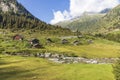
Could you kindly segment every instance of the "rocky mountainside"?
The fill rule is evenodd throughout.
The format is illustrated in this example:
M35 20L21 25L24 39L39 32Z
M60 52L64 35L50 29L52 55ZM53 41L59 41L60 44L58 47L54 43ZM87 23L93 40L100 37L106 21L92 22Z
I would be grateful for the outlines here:
M111 25L107 27L119 27L120 25L120 5L119 5L113 9L108 13L105 15L103 19L105 19L103 20L107 22Z
M18 14L16 13L22 14L31 15L22 5L15 0L0 0L0 12L5 13L9 12L14 13L15 13Z
M106 9L102 11L98 14L88 15L90 14L86 15L83 15L75 20L73 21L70 20L70 21L61 22L56 24L57 25L59 25L66 28L66 27L69 28L74 31L74 30L78 30L82 32L92 32L90 33L97 32L104 33L105 31L105 33L110 31L114 31L115 29L119 29L120 27L119 28L120 24L120 5L118 5L118 6L112 9Z
M95 23L96 25L96 21L97 23L101 18L102 17L106 14L96 13L98 14L88 13L84 13L82 16L75 18L71 20L66 21L57 23L58 24L54 24L57 25L62 26L64 28L68 28L72 30L73 31L77 31L86 32L95 31L98 27L97 26L93 26Z
M107 8L103 10L99 13L108 13L111 9L112 8Z

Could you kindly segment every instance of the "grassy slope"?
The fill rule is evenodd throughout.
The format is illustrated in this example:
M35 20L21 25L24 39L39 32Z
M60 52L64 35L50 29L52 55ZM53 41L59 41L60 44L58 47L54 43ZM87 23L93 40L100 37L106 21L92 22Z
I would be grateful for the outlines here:
M91 58L94 58L99 57L97 58L106 57L119 57L120 53L120 44L116 42L106 40L95 38L94 43L92 44L86 44L87 40L92 39L90 38L86 39L84 38L79 41L83 42L83 45L75 46L71 43L74 41L78 39L73 38L75 39L69 39L70 43L66 45L61 44L61 39L57 38L60 36L49 36L55 43L50 44L46 44L46 38L47 38L49 37L45 34L46 35L42 35L38 33L34 33L30 35L29 35L25 32L22 33L25 39L24 41L13 41L12 39L12 35L17 34L15 33L8 32L8 34L2 35L4 34L0 34L0 51L3 52L7 51L8 52L14 52L26 50L31 52L32 53L40 52L44 51L61 53L74 54L79 56ZM29 44L27 40L31 40L33 38L38 38L45 48L46 49L40 49L28 48Z
M76 46L70 45L58 46L48 47L49 51L50 50L61 52L67 52L69 54L70 53L74 53L75 54L83 57L94 58L99 57L97 58L110 57L116 57L120 56L120 50L119 52L120 48L120 44L118 43L106 40L98 39L99 40L95 40L93 44L87 45L82 45Z
M56 24L62 26L62 27L66 27L74 31L79 30L79 31L87 33L88 32L92 32L92 33L96 31L97 29L98 31L99 26L98 28L98 24L95 23L100 21L99 20L106 14L83 14L81 17L70 21L66 21L58 23Z
M10 56L0 55L0 79L3 80L114 80L114 77L112 73L112 66L109 64L98 64L100 65L92 64L58 64L52 63L46 60L37 58L32 58Z

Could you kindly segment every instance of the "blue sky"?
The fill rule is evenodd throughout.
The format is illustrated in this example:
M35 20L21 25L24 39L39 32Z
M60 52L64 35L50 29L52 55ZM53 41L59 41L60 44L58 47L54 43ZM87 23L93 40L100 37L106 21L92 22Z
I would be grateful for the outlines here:
M19 4L20 3L30 12L36 17L43 21L47 22L48 23L54 24L58 22L68 20L70 19L81 15L85 12L99 12L104 9L107 8L112 8L118 5L120 2L119 0L18 0Z
M29 12L30 12L35 16L41 20L42 20L48 23L50 22L51 19L52 21L54 14L53 16L53 12L58 11L56 10L64 11L64 10L69 8L69 0L18 0L18 2L22 4L25 8L29 10Z

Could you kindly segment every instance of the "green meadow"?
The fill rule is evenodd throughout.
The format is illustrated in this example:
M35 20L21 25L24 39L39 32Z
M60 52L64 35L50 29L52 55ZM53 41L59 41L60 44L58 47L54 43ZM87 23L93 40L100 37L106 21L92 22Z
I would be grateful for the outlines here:
M69 53L73 54L72 53L79 56L83 57L92 58L102 58L109 57L107 58L115 57L119 57L120 55L120 44L116 42L111 41L103 39L98 39L93 41L95 42L93 44L89 44L88 46L88 44L76 46L70 45L63 45L65 46L58 45L60 46L47 47L48 50L56 51L61 52L65 52L69 54Z
M112 73L112 65L110 64L59 64L48 61L45 59L30 57L11 56L5 55L0 55L0 80L114 80L114 75Z
M49 52L53 53L64 54L74 56L78 56L86 58L114 58L119 57L120 53L120 43L104 39L86 35L82 38L78 39L79 38L72 38L66 39L70 42L66 44L61 44L61 36L49 36L54 42L55 43L46 43L46 38L48 38L48 36L44 35L42 35L38 33L34 33L30 35L26 34L29 32L23 32L20 34L24 36L24 40L22 41L16 40L12 40L12 36L13 36L18 33L13 33L9 31L5 34L0 34L0 76L0 80L115 80L114 78L112 64L81 64L83 63L75 64L60 64L49 61L46 59L32 57L12 56L5 54L6 53L12 53L10 54L17 53L23 53L21 52L33 54L36 53L42 53ZM29 42L32 38L36 38L40 40L40 43L45 47L41 49L34 48L31 48ZM82 43L78 45L73 45L73 43L76 39ZM93 40L93 43L88 44L88 40Z

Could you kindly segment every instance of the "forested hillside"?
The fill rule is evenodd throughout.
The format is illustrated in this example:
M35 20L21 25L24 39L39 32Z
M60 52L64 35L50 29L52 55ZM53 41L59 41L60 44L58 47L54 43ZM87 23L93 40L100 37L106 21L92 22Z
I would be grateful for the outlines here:
M46 23L33 16L30 12L29 14L29 11L28 11L19 3L15 0L0 0L0 28L3 29L11 29L13 31L19 30L23 30L27 29L25 30L31 29L29 30L33 29L31 30L36 30L48 32L56 33L60 34L59 33L63 35L68 33L69 34L72 32L68 29L64 29L59 26L54 26Z

